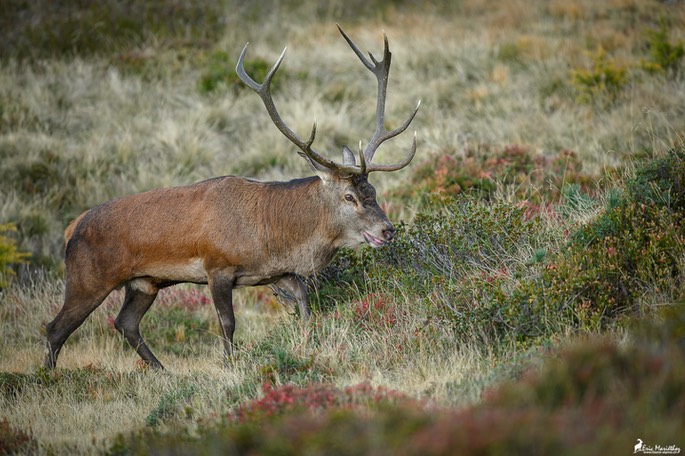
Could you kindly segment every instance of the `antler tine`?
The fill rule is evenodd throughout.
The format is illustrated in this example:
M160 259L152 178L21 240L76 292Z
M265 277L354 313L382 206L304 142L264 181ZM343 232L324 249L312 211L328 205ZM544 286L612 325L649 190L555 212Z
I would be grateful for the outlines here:
M373 165L372 160L377 149L383 142L396 136L406 130L418 112L421 102L419 101L416 107L405 122L396 129L389 131L385 129L384 120L387 86L392 55L389 49L387 36L384 32L384 48L383 59L379 61L369 52L370 62L338 24L339 31L363 64L377 77L378 91L376 117L376 128L373 135L363 152L360 151L360 157L365 165L366 173L373 171L394 171L407 165L414 156L416 145L416 136L407 159L400 164L392 165Z
M269 71L265 77L264 81L260 84L251 78L246 72L244 68L244 60L249 43L246 43L240 55L235 69L238 76L243 82L260 96L272 121L282 134L293 143L302 151L299 154L309 159L311 163L320 170L326 169L333 171L354 174L360 174L360 169L355 166L348 166L339 164L321 155L312 148L316 133L316 121L313 125L309 139L305 142L285 124L276 108L271 95L271 81L284 58L287 48L287 46L283 51L276 62ZM318 168L317 164L323 168Z
M355 44L344 31L338 23L336 25L339 31L348 44L352 49L361 61L369 70L374 71L374 66L364 55ZM372 55L369 53L372 59L375 61Z
M417 134L418 133L414 132L413 140L411 148L404 161L396 164L371 164L366 167L366 172L381 171L387 172L396 171L401 169L408 165L412 160L416 152L416 145Z

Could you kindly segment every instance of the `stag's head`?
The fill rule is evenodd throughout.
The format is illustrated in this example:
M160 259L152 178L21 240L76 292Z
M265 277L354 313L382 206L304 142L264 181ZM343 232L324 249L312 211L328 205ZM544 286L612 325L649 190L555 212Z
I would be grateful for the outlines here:
M370 52L368 60L339 25L339 31L366 68L374 74L377 80L378 88L376 118L376 129L365 148L359 141L358 164L354 153L346 146L342 146L342 162L336 162L320 154L312 147L316 133L316 122L313 126L308 140L303 140L286 125L280 116L271 97L271 81L283 60L287 47L282 53L261 84L253 80L244 70L244 60L248 45L243 48L236 67L236 71L241 80L260 96L273 122L282 134L299 148L298 153L310 163L321 179L321 197L332 210L329 213L333 224L339 228L339 246L351 247L365 243L373 247L379 247L394 238L395 229L377 202L375 188L368 182L368 174L374 171L392 172L403 168L411 162L416 151L416 133L404 160L394 164L374 164L373 158L376 151L383 142L396 136L405 131L418 112L420 101L405 122L393 130L385 130L384 119L386 93L391 60L387 37L384 35L384 58L379 62Z

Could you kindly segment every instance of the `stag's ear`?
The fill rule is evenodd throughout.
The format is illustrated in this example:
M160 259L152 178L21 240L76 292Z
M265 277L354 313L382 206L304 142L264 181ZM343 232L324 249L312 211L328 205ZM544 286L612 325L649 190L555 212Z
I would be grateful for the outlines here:
M330 170L313 159L307 155L303 153L298 151L299 155L306 159L313 171L318 174L331 172L330 171Z
M299 154L306 158L312 170L316 175L320 177L323 182L325 183L331 180L331 176L333 173L331 170L317 162L311 158L302 154Z
M356 166L356 161L354 153L345 145L344 145L342 149L343 163L344 165L351 166Z

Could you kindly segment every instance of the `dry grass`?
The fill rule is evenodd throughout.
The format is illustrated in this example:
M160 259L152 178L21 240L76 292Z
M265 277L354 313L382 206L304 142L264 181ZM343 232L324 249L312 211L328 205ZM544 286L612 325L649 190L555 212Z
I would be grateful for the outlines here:
M500 377L489 373L496 359L478 347L459 346L449 334L431 337L411 351L398 351L397 345L424 325L417 305L407 302L404 306L417 312L407 311L392 332L359 331L351 319L317 315L311 323L303 324L279 307L257 300L249 293L240 293L236 307L238 326L236 338L240 348L226 368L221 363L222 350L216 333L212 342L192 346L179 342L187 350L175 355L160 341L150 344L167 368L166 373L141 369L137 355L107 323L119 310L113 299L97 309L63 348L57 373L35 372L43 357L42 337L38 329L53 315L61 300L61 281L50 280L27 287L14 287L6 293L1 307L3 326L3 344L0 350L0 372L26 374L21 381L4 378L6 389L20 384L18 394L3 394L0 403L3 415L14 427L30 431L43 451L88 453L106 451L115 436L151 427L163 432L172 432L176 426L205 427L221 421L234 406L259 394L262 382L290 382L327 381L342 387L367 381L445 404L469 404L478 400L482 391ZM211 305L205 305L191 313L213 321L215 314ZM150 337L158 328L152 327L145 331L145 321L142 330ZM147 319L165 311L154 307ZM149 423L155 416L161 416L155 425ZM279 359L280 354L287 354L285 362Z

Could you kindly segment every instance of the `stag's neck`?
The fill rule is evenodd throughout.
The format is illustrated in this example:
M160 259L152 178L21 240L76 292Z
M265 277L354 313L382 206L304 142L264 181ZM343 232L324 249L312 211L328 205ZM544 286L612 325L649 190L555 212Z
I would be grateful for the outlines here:
M266 190L263 203L268 210L258 210L257 213L261 215L260 225L264 231L260 233L269 256L281 266L302 275L309 275L321 269L331 261L340 247L341 228L336 227L331 216L331 201L326 198L326 193L322 187L323 183L318 176L284 182L273 182L263 183Z

